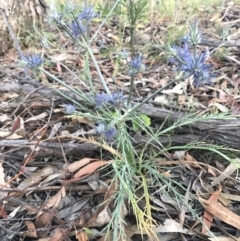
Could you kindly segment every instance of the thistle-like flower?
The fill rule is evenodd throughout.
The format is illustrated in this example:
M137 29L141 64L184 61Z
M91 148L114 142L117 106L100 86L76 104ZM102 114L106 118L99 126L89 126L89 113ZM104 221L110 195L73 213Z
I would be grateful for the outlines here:
M118 106L122 104L125 98L124 99L123 92L119 91L117 92L115 92L111 94L111 96L110 101L113 105Z
M206 64L205 61L208 57L209 53L208 50L204 51L203 53L199 55L199 54L194 55L190 52L188 44L185 42L182 47L176 46L172 47L172 53L173 57L170 58L169 61L177 65L178 70L182 71L184 73L184 77L188 79L191 75L193 78L193 84L194 88L198 89L201 86L207 84L212 84L211 79L211 78L215 77L215 75L210 73L209 71L212 66L210 64Z
M101 122L102 123L98 123L95 127L96 133L101 135L104 139L108 140L112 140L117 135L117 131L116 131L115 127L107 127L107 125L106 124Z
M42 39L41 44L42 47L46 49L50 49L50 48L47 37L45 35Z
M79 20L84 20L88 22L88 23L94 18L98 17L98 14L94 12L93 7L93 5L89 6L87 6L86 3L78 17Z
M76 21L72 21L74 22L69 26L72 37L76 39L77 38L82 35L86 32L86 29L79 20L74 20Z
M71 1L67 1L65 5L65 7L66 11L70 13L74 13L74 12L76 9L76 4Z
M182 46L183 47L178 46L168 47L168 51L170 51L170 55L173 55L169 58L169 62L173 63L178 64L180 65L190 61L192 57L192 54L189 49L189 46L187 42L184 42Z
M124 98L123 93L119 91L120 92L115 92L111 94L104 93L104 92L100 94L97 94L95 98L95 103L96 107L109 106L118 106L122 104L124 100Z
M71 104L65 104L63 105L65 109L65 112L68 114L73 114L76 110L75 106Z
M65 23L63 19L63 14L58 12L55 7L56 6L52 6L50 9L49 14L49 18L48 18L50 23L55 23L60 26L64 26L65 24Z
M207 84L208 84L212 85L211 78L215 77L215 75L210 73L209 71L212 66L209 64L205 64L205 61L209 55L208 50L207 50L200 54L201 55L193 56L193 55L185 60L185 64L181 64L180 66L180 70L181 70L185 73L185 77L187 78L191 76L193 77L193 86L197 89L201 86Z
M115 128L111 128L107 129L104 133L104 138L107 140L111 140L115 138L117 134L117 132Z
M189 26L190 31L188 35L188 42L193 46L194 46L198 45L201 41L201 32L199 30L198 25L198 21L196 20L192 22Z
M25 67L32 69L35 69L41 66L43 62L43 58L38 54L30 54L28 55L23 55L22 57L21 64Z
M100 107L108 103L109 103L110 97L110 95L106 93L102 92L104 93L98 94L96 95L95 100L95 105L98 107Z
M142 54L139 54L135 56L136 57L132 59L129 64L129 71L131 75L134 75L138 73L143 69L145 68L145 65L143 63L143 58Z
M130 54L130 52L129 52L125 49L124 49L121 51L116 53L117 56L121 59L127 59Z

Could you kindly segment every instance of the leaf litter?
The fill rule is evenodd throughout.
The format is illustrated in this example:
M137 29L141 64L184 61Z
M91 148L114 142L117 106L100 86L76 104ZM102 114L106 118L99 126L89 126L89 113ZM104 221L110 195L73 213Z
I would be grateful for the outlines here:
M26 237L26 240L52 241L71 240L83 241L92 240L110 240L115 225L107 236L104 226L112 221L112 213L115 203L114 196L118 189L117 183L111 174L112 154L122 158L113 145L103 144L89 135L95 126L89 119L76 120L66 117L62 107L62 99L53 89L43 88L50 82L44 74L40 76L39 89L34 85L24 83L24 77L13 85L12 80L21 75L21 71L7 58L2 57L1 61L6 68L2 74L0 88L1 95L0 136L0 144L2 155L0 170L0 194L2 202L0 206L0 236L1 240L15 240L19 237ZM200 156L196 153L185 150L154 159L158 171L166 177L170 177L185 187L185 192L178 190L185 198L185 203L179 203L172 192L166 192L163 186L154 183L150 195L152 206L152 215L156 222L154 229L160 240L239 240L239 195L238 158L233 164L225 163L214 156ZM189 89L190 83L178 84L166 90L154 99L152 104L179 111L220 112L228 112L239 116L240 110L238 47L233 46L230 50L231 54L226 58L224 63L215 58L208 60L219 70L220 76L214 80L214 86L207 89L200 87L198 91ZM128 92L129 78L120 65L119 73L113 61L101 54L102 49L113 48L120 40L114 27L121 24L117 21L111 25L105 24L100 32L102 44L94 46L94 52L104 74L112 89L115 85ZM135 84L136 91L135 100L140 101L156 89L166 85L173 74L171 67L157 58L153 53L147 56L147 71L138 75ZM51 68L51 72L84 91L86 87L79 80L70 78L64 66L71 66L72 69L84 67L84 60L70 45L65 54L55 48L53 58L56 65ZM199 15L208 21L203 25L204 33L209 39L216 39L211 24L230 25L233 31L240 27L236 20L240 6L228 4L222 11L213 17ZM156 46L165 39L162 35L166 32L167 18L143 27L145 31L139 29L139 39L135 42L141 49L150 40L160 58L163 52ZM144 241L144 232L139 231L131 208L126 201L119 216L127 222L124 230L127 240L134 240L134 236ZM147 204L140 200L138 206L144 210ZM97 72L90 66L94 78L97 79ZM207 235L209 229L215 235L215 239ZM102 91L100 82L96 81L96 88ZM234 40L234 33L228 39L231 45ZM23 103L17 101L20 96L24 96ZM189 194L197 195L197 200L193 200ZM193 209L202 222L191 213ZM103 153L99 153L99 146L103 148ZM217 53L221 56L221 47ZM61 90L60 86L56 85L55 88ZM60 41L66 42L63 36ZM227 66L232 63L232 69Z

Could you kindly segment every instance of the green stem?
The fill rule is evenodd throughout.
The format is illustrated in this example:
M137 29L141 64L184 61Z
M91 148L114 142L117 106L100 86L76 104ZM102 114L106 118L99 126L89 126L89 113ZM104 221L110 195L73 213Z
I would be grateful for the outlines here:
M99 27L93 36L90 41L90 45L92 43L95 38L96 38L99 33L101 29L105 24L110 16L111 16L113 12L120 0L116 0L115 4L114 5L111 10L110 10L108 14L101 23Z
M130 0L129 9L129 14L130 30L130 47L131 55L131 59L133 59L134 55L134 23L135 25L134 16L133 9L134 7L133 2ZM131 100L133 88L134 86L134 76L132 73L130 83L130 87L129 91L128 100L127 104L129 105Z
M131 76L130 85L128 98L127 105L131 104L130 103L132 94L134 83L134 76L132 73Z
M105 81L98 64L91 49L85 36L83 32L81 36L82 38L83 44L78 41L77 40L77 44L86 48L91 58L98 73L98 75L101 81L106 92L110 95L111 93ZM63 26L67 32L69 36L74 40L72 41L76 41L76 39L74 39L71 33L67 27L65 26ZM79 24L78 22L77 20L77 24Z
M80 92L71 87L63 81L62 81L55 76L50 73L43 68L41 67L39 67L40 72L41 71L56 81L65 87L69 90L71 91L78 96L79 96L80 93L78 93ZM82 95L80 95L81 98L91 104L93 103L82 93Z
M94 55L90 46L89 46L84 38L82 38L84 44L92 60L97 71L99 77L105 90L107 94L111 95L111 93L108 87L102 74L98 64Z
M174 79L160 89L155 92L140 103L136 105L131 109L126 112L118 121L118 123L124 122L130 115L138 109L144 104L150 100L159 93L161 92L172 84L176 82L178 80Z

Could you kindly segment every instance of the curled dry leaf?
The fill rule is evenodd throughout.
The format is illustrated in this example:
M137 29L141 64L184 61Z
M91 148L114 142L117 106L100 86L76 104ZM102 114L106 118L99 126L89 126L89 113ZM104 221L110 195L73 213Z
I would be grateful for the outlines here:
M171 232L169 233L177 232L187 234L193 235L194 233L191 229L183 228L181 224L176 221L172 219L166 219L163 225L158 225L160 226L156 227L155 231L160 233L164 232L162 233L167 233Z
M14 120L11 131L12 133L19 129L20 128L22 123L23 123L23 119L19 117L18 117Z
M37 233L38 237L43 237L47 235L50 231L51 223L52 225L52 220L54 215L52 211L44 212L40 211L37 215L35 223L37 229L39 229L39 231Z
M52 207L57 208L58 208L58 206L61 200L61 198L66 196L66 191L64 185L57 194L53 196L49 199L48 200L44 206L44 210L46 210Z
M219 183L227 178L240 167L240 159L238 158L237 158L233 160L232 161L228 166L221 174L221 175L214 179L211 185L214 186L214 185L218 185Z
M205 209L203 217L203 221L205 225L202 226L202 233L205 234L209 231L205 228L207 227L210 230L212 223L214 217L212 213L211 213L206 210ZM209 201L217 203L221 190L218 190L216 191L210 196Z
M74 172L78 170L80 168L86 165L92 161L94 161L97 159L86 158L84 158L78 161L76 161L68 165L67 170L70 172Z
M9 187L9 185L6 185L5 179L5 175L4 170L2 164L3 164L0 160L0 199L3 200L4 198L4 197L8 196L8 192L2 191L1 190L1 189L5 189ZM2 207L2 211L4 211L5 210L3 206L0 207ZM2 213L1 214L2 216Z
M25 123L33 121L37 121L38 120L43 119L48 115L45 111L45 113L42 113L36 116L31 117L26 120Z
M80 241L88 241L89 240L87 234L83 231L76 231L75 234L77 240Z
M33 223L34 222L28 221L25 222L25 223L27 227L27 232L25 234L26 237L35 238L37 238L37 234L35 226Z
M109 223L111 220L111 215L109 211L107 205L99 214L94 222L91 223L91 227L100 227L104 226L104 225Z
M105 224L102 224L107 221L110 217L111 216L110 211L113 205L112 204L114 201L114 199L113 199L117 191L118 186L117 183L118 182L113 181L109 187L104 197L104 200L101 205L97 208L96 212L92 216L88 222L85 226L88 227L100 227ZM126 209L124 205L123 204L122 209L121 217L123 220L126 214L125 209Z
M3 123L9 120L11 120L11 118L9 118L6 114L2 114L1 116L0 114L0 122Z
M207 238L211 241L231 241L235 240L236 241L240 241L240 238L235 238L234 236L234 240L232 237L216 237L212 238Z
M64 229L58 228L53 235L49 240L50 241L61 241L65 240L65 235L66 231L62 230Z
M74 176L74 178L78 178L83 177L83 178L87 176L92 174L93 173L99 168L105 165L113 163L113 160L109 161L98 161L88 164L90 165L85 166L77 172Z
M30 176L24 180L19 184L18 189L23 190L26 188L38 183L46 177L56 172L56 168L55 168L51 166L46 166L48 167L45 167L36 173Z
M227 208L222 205L223 204L217 203L200 198L199 199L202 203L205 209L213 215L215 216L224 222L238 229L240 229L240 216L234 213Z
M4 139L13 140L23 139L23 136L21 135L19 135L15 133L12 134L10 131L0 131L0 137Z

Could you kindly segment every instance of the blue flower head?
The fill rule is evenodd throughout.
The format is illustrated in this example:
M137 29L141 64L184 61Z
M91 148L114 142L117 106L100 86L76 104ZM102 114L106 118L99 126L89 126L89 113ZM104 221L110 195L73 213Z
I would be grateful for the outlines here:
M95 127L95 129L97 134L101 134L105 132L106 128L106 125L103 123L102 122L98 123Z
M76 9L76 4L71 1L67 1L65 5L65 7L66 11L70 13L74 13L74 12Z
M191 61L192 57L192 53L190 52L188 43L186 42L184 42L182 46L173 46L171 51L172 51L173 58L172 56L169 60L169 61L176 64L180 64L180 65L184 63L184 62L186 63L190 61Z
M70 104L64 104L65 112L68 114L73 114L76 110L75 106Z
M205 61L207 58L209 54L208 50L205 51L199 55L200 54L197 54L193 55L190 51L189 46L187 42L184 42L182 46L174 46L172 47L171 52L173 56L169 60L169 62L176 64L178 69L179 70L183 72L185 78L189 78L191 75L193 78L193 84L194 88L198 89L201 86L207 84L212 84L211 79L211 78L215 77L215 75L210 73L209 71L212 66L210 64L206 64Z
M59 12L54 8L56 7L52 7L51 9L50 7L49 16L49 22L52 23L57 23L55 24L62 26L60 25L65 25L63 18L63 14Z
M116 129L114 127L110 127L110 128L106 126L107 125L101 122L97 124L95 128L97 134L100 134L103 138L107 140L112 140L115 136L116 138L117 133Z
M72 37L76 39L77 38L82 35L86 32L86 28L84 27L80 21L76 20L69 26L71 33Z
M109 103L111 98L112 97L108 94L103 92L104 93L98 94L96 95L95 100L95 105L98 107L103 106L105 104Z
M123 93L119 91L120 92L115 92L111 94L104 93L104 92L100 94L97 94L95 98L95 103L96 107L111 106L118 106L122 104L124 100L124 98Z
M118 106L122 104L124 100L123 92L117 91L119 92L115 92L111 94L111 100L109 100L113 103L111 104Z
M125 59L129 56L130 52L129 52L125 49L121 50L123 51L117 52L117 56L122 59Z
M107 129L104 133L104 137L106 140L110 140L114 139L115 136L116 138L117 132L115 128L109 128L111 129Z
M87 6L86 3L78 17L79 20L85 20L89 23L92 19L98 17L98 14L94 12L92 4L91 6Z
M181 64L179 67L179 69L183 71L185 75L185 78L187 78L191 76L193 77L193 86L197 89L201 86L207 84L212 84L211 79L211 78L215 77L215 75L210 73L209 71L212 66L210 64L206 64L205 61L207 59L209 52L208 54L208 50L205 51L199 55L193 56L192 54L190 58L185 59L185 64Z
M134 75L138 73L143 69L145 68L145 65L143 63L143 58L142 54L139 54L135 56L136 57L132 59L129 64L130 71L129 71L131 75Z
M41 66L43 62L43 58L38 54L30 54L28 55L23 55L22 58L21 63L25 66L23 67L27 67L31 69L35 69Z
M198 21L197 19L193 21L189 26L190 31L188 35L188 42L193 46L195 46L201 42L201 32L199 30L198 25Z

